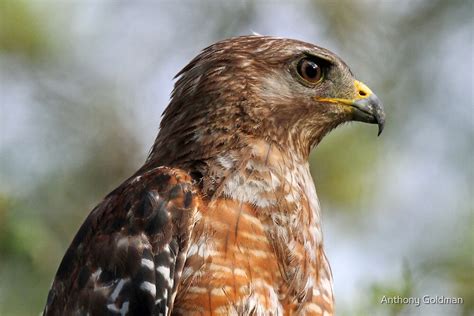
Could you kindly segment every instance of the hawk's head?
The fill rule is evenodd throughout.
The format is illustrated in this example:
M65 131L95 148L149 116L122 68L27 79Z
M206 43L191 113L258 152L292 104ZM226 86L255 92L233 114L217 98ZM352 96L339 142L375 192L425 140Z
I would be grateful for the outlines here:
M327 132L344 122L351 121L359 121L378 124L380 134L383 128L385 115L381 103L377 97L366 85L355 79L347 65L334 53L314 45L295 40L261 36L244 36L221 41L206 48L179 73L170 104L164 114L157 142L161 151L166 146L169 150L161 155L169 156L178 146L181 153L186 147L196 153L196 144L214 148L224 144L231 146L246 138L261 138L294 149L306 156ZM178 143L166 144L173 137Z

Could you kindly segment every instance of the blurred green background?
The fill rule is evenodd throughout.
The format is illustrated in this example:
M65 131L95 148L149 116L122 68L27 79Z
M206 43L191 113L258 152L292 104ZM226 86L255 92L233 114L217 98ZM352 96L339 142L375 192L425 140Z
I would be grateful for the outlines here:
M172 77L201 49L220 39L254 32L309 41L333 50L348 63L358 78L369 85L384 102L387 114L387 126L381 137L376 138L376 126L353 124L338 129L326 138L311 157L312 170L323 209L323 225L327 253L333 269L338 315L473 315L474 311L473 157L473 1L422 0L418 1L234 1L226 3L207 1L46 1L0 0L0 315L37 315L42 309L50 284L64 251L87 214L104 196L138 168L144 160L158 130L160 115L167 103L173 84ZM463 305L384 305L379 302L384 295L463 297Z

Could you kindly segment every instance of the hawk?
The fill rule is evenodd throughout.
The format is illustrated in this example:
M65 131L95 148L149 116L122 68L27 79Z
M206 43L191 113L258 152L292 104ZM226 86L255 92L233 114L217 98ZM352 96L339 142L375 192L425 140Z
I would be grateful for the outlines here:
M356 80L346 64L332 52L318 46L295 40L263 36L244 36L224 40L206 48L178 73L170 102L163 114L159 132L148 158L142 167L94 208L77 233L61 262L49 293L44 311L44 315L333 315L334 306L331 270L323 248L320 207L308 165L309 153L328 132L344 122L359 121L378 124L379 134L383 129L385 118L381 102L367 86Z

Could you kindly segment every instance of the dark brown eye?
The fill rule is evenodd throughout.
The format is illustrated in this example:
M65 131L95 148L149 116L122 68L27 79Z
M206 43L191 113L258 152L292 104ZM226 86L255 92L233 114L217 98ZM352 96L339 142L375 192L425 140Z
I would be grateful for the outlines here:
M312 60L307 58L302 58L299 62L297 66L297 71L300 76L307 81L311 83L315 83L319 81L322 77L322 69L316 62Z

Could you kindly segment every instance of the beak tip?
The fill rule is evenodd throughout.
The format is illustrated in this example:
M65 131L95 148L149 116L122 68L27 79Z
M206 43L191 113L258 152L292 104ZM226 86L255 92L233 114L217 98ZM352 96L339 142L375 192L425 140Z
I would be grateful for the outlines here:
M373 94L368 97L363 99L360 99L352 103L352 106L356 109L353 113L353 120L355 120L379 125L378 126L378 136L380 136L384 128L385 124L385 113L382 104L375 94Z
M384 122L379 122L378 125L378 132L377 136L379 137L381 134L384 128L384 124L385 126Z
M379 105L376 111L375 117L377 121L378 127L378 135L379 137L384 129L385 123L385 114L383 110L383 107L380 102Z

